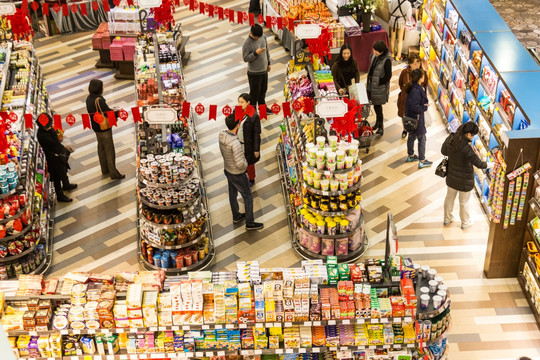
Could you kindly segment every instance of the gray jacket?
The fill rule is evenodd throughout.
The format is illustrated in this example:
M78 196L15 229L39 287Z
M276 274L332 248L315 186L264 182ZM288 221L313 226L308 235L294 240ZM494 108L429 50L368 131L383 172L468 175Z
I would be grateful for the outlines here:
M242 48L243 60L248 63L248 74L257 74L266 73L270 64L270 60L269 51L266 39L264 35L257 40L255 40L249 35ZM264 52L259 55L255 52L259 48L267 48Z
M244 154L243 147L239 141L237 135L233 133L228 130L224 130L219 133L219 145L222 156L224 160L224 168L228 173L236 175L244 173L247 169L247 162Z
M382 105L387 103L389 99L390 82L384 84L380 84L380 79L385 76L384 69L385 63L387 59L391 59L391 55L388 51L387 54L377 57L371 54L370 67L373 67L373 72L370 78L368 74L367 87L367 91L370 96L371 103L374 105Z

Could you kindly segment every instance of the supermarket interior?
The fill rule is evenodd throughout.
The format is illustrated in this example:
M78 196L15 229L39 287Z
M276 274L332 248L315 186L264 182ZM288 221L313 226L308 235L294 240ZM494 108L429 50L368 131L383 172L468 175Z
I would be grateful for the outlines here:
M253 15L254 1L134 0L26 1L0 4L0 102L0 293L0 347L3 359L129 360L134 359L359 359L363 360L454 359L540 360L540 93L530 85L540 82L538 1L438 0L262 0ZM257 178L251 188L255 221L265 224L261 230L247 231L244 222L234 222L218 135L227 129L224 118L234 109L236 120L243 120L238 95L251 92L242 47L250 35L250 24L262 24L270 60L266 98L267 109L254 107L260 117L260 160L255 165ZM459 203L454 206L454 221L444 225L445 179L434 173L444 158L440 148L449 135L471 120L480 128L471 143L475 155L488 164L487 169L474 168L474 185L468 205L472 226L460 224ZM418 54L427 80L426 143L425 158L434 163L426 169L407 159L407 144L397 103L401 90L400 77L412 52ZM390 46L397 30L389 25L395 4L403 6L406 20L401 59L392 59L387 102L383 105L384 135L374 133L376 103L362 101L375 40ZM48 121L63 147L75 149L69 156L69 181L78 188L64 192L73 202L59 202L40 135ZM350 85L350 98L338 96L331 68L345 43L349 45L361 75L358 86ZM112 179L101 166L97 146L105 122L112 130L117 170L126 178ZM111 109L94 116L88 107L89 82L94 79L103 81L103 97ZM368 25L362 6L376 5Z

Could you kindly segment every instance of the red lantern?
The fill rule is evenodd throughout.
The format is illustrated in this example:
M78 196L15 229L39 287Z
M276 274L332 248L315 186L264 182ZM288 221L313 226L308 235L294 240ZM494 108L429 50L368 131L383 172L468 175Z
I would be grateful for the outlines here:
M298 99L293 102L293 109L298 112L302 109L302 104Z
M232 109L229 105L225 105L227 106L223 107L222 113L226 116L230 116L228 115L232 114Z
M18 119L18 118L17 114L12 111L11 111L8 116L10 121L12 122L16 122Z
M56 2L53 6L53 9L57 14L60 9L61 8L59 4L57 3Z
M255 114L256 110L255 109L252 105L248 105L246 111L247 114L251 117Z
M71 7L71 9L72 13L76 13L78 10L78 6L76 4L72 4Z
M128 116L129 116L127 111L123 109L122 108L119 112L118 117L123 120L127 120Z
M274 103L271 107L271 109L274 114L278 114L281 110L281 108L279 104L278 103Z
M38 119L38 121L42 126L46 126L48 124L49 120L48 116L45 114L41 114Z
M200 115L205 112L205 107L200 103L196 105L194 111L195 109L195 112L199 115Z
M67 124L71 126L73 126L74 125L76 121L75 117L71 114L70 113L67 117L66 115L66 119L65 119Z
M103 117L100 113L96 112L93 117L93 120L99 124L103 121Z

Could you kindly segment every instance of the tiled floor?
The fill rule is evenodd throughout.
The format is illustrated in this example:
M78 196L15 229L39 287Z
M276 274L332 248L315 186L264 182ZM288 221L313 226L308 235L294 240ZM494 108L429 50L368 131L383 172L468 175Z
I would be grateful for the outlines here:
M516 279L484 279L482 273L488 224L475 198L470 202L475 225L466 231L461 231L458 221L447 227L442 227L442 205L445 194L444 181L434 175L432 169L418 170L415 164L405 164L405 141L401 139L401 126L396 114L397 80L402 64L394 67L391 100L385 108L386 128L384 138L375 139L370 154L362 154L364 165L363 201L370 244L366 257L382 257L386 214L392 211L397 222L401 252L421 263L436 267L451 288L452 300L451 359L515 359L522 354L540 360L540 334ZM80 185L72 194L75 200L72 204L58 206L54 260L49 276L58 276L72 270L86 270L111 273L120 270L134 270L138 268L136 257L136 225L134 127L130 121L121 124L114 132L119 170L128 176L122 182L112 182L99 175L94 133L88 130L83 131L80 121L65 134L77 150L73 155L71 179ZM207 184L217 255L211 269L233 269L236 259L259 260L262 266L294 266L301 258L291 249L275 154L275 148L280 130L278 116L273 116L264 121L262 159L257 165L257 183L254 188L256 218L266 223L263 231L246 233L243 226L232 226L220 153L217 144L217 133L224 128L223 119L216 121L198 119L199 144L202 154L204 178ZM194 104L235 104L237 96L248 89L244 63L241 58L241 46L249 31L247 26L231 24L192 13L183 8L174 15L182 23L185 34L192 36L186 48L193 53L185 72L189 100ZM110 105L127 108L134 105L133 82L116 80L108 69L96 69L97 52L91 51L91 33L77 34L38 40L36 44L55 110L62 115L83 113L87 84L91 78L101 78L105 84L105 97ZM268 103L283 101L285 66L289 56L270 33L266 33L273 64L269 84ZM447 133L436 111L431 109L434 122L428 130L427 157L436 163L441 159L439 148ZM220 1L221 6L244 10L245 1Z

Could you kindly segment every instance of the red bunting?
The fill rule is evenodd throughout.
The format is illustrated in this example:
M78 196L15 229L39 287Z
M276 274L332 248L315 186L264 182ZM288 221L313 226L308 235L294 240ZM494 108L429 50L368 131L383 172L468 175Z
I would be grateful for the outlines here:
M183 0L185 6L188 6L189 4L189 0Z
M203 105L200 103L198 103L195 107L194 109L195 111L199 116L203 114L201 113L204 113L205 109L204 105Z
M199 4L199 10L200 14L204 14L203 15L205 14L205 8L206 10L205 3L201 2Z
M194 0L190 0L189 3L189 9L190 11L194 11L195 9Z
M101 122L102 122L104 118L102 114L98 112L94 113L93 119L96 123L101 124Z
M18 117L16 113L12 111L11 111L8 116L8 119L12 122L16 122L18 119Z
M38 121L42 126L46 126L48 124L49 120L48 116L47 115L43 113L38 117Z
M270 28L272 24L272 17L268 15L266 17L266 27Z
M252 26L255 24L254 14L253 13L249 13L249 25Z
M102 2L103 8L105 12L109 12L110 10L110 9L109 5L108 0L103 0Z
M271 110L273 114L277 115L281 110L281 108L279 104L278 103L274 103L271 107Z
M182 105L182 117L189 118L190 112L190 102L184 101Z
M214 5L210 4L208 4L208 13L209 17L214 17Z
M302 109L302 102L298 99L294 101L292 106L295 111L298 112Z
M232 114L232 108L228 105L227 105L223 107L222 112L225 116L230 116L228 115Z
M127 0L128 6L133 6L134 4L133 0ZM178 7L180 5L179 0L176 0L176 3Z
M49 4L45 3L43 3L42 8L42 10L43 14L48 16L49 14Z
M239 24L243 24L243 12L241 11L237 11L237 23Z
M78 10L78 6L76 4L72 4L70 8L72 13L76 13Z
M91 6L93 7L91 8L95 11L97 11L99 7L98 3L95 1L93 1Z
M243 112L242 106L238 105L236 106L235 107L235 120L237 121L241 121L243 117L244 113Z
M62 4L62 8L63 16L69 16L69 12L68 5L66 4Z
M62 125L61 116L57 114L53 115L53 126L55 130L63 130Z
M283 28L283 19L282 17L278 17L277 20L277 26L278 30L282 30Z
M115 111L109 111L108 110L107 115L109 122L109 127L116 126L117 126L117 121L116 116L114 112Z
M36 12L39 8L39 3L37 1L33 1L31 4L31 8Z
M66 118L66 123L71 126L73 126L74 125L76 121L75 117L71 114L69 114Z
M83 130L87 128L90 129L91 129L90 121L90 117L89 114L82 114L82 118Z
M252 117L254 115L256 111L254 107L251 104L247 106L246 112L248 116Z
M140 107L132 107L131 109L133 117L135 123L140 122L142 122L140 113L139 108Z
M216 8L218 9L218 17L220 20L224 20L224 9L221 7Z
M57 3L56 2L53 6L53 9L57 14L61 8L59 4Z
M228 9L228 13L229 21L230 22L234 23L234 10L230 9Z
M127 111L123 109L122 108L119 112L118 117L123 120L126 121L129 115Z
M267 108L266 104L260 104L259 107L259 113L260 119L267 119Z
M25 122L25 129L33 129L33 118L32 114L24 114Z
M122 0L113 0L114 5L117 7L120 5L121 1Z
M282 104L283 112L283 116L286 117L290 117L291 115L290 103L288 102L283 102Z
M86 3L81 3L80 5L81 15L87 15L87 10Z
M209 120L216 120L217 116L217 105L210 105L209 108Z
M306 114L314 112L313 111L313 100L310 98L304 98L304 111Z
M259 24L262 24L264 22L264 18L262 14L259 14L257 17Z
M292 33L294 30L294 19L290 18L288 20L288 24L289 24L288 28Z

